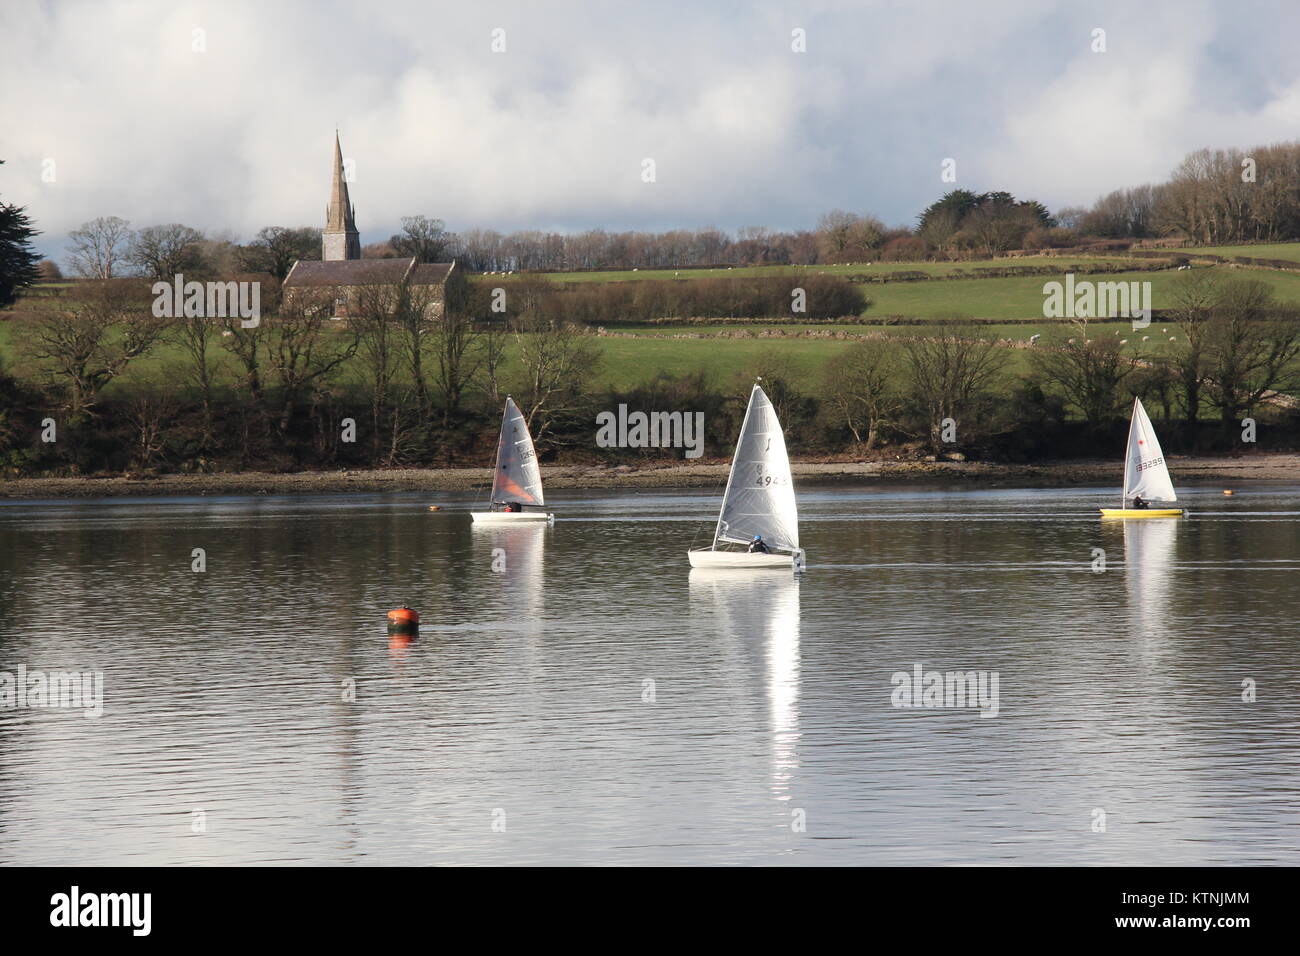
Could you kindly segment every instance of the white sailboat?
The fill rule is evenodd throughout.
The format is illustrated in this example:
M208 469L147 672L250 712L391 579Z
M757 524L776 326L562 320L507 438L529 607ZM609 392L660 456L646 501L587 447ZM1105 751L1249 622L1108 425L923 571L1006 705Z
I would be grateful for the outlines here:
M761 387L756 384L752 390L734 456L712 546L687 552L693 568L791 568L798 573L805 571L805 554L799 546L797 508L783 433L773 406ZM759 536L770 550L766 553L721 549L720 544L748 546Z
M499 439L489 511L471 513L474 523L509 524L520 522L553 522L554 516L545 512L542 484L534 446L524 417L511 398L507 396ZM506 510L507 507L519 507L517 511ZM542 510L527 511L528 507Z
M1104 517L1145 518L1182 516L1183 510L1175 508L1128 508L1127 503L1138 497L1151 502L1176 502L1176 497L1165 459L1150 420L1140 400L1135 396L1127 445L1124 482L1120 509L1099 509Z

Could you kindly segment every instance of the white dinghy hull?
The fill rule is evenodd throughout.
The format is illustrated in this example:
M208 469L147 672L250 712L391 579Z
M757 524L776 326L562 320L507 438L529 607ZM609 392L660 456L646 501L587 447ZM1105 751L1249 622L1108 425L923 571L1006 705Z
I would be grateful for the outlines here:
M472 512L471 516L473 523L506 525L526 523L554 522L554 514L542 512L488 512L484 513Z
M709 569L741 569L745 570L768 569L804 570L805 564L802 550L792 554L735 552L701 549L688 552L688 557L692 568Z

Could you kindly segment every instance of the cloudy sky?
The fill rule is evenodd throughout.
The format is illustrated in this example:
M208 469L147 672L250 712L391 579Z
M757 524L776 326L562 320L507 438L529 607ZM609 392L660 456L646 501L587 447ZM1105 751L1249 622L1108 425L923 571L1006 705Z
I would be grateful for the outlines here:
M42 230L41 251L58 254L68 230L97 215L119 215L138 225L176 221L243 240L264 225L323 225L334 128L355 168L353 195L364 243L388 237L405 214L444 218L450 228L541 229L812 226L821 212L839 207L903 223L953 185L940 181L942 160L955 158L958 187L1002 189L1058 207L1088 203L1109 189L1163 179L1187 152L1205 146L1242 146L1300 138L1300 4L1293 0L1130 2L968 0L903 2L472 2L46 2L4 0L0 7L0 199L27 206ZM807 52L792 51L794 30L804 30ZM1092 52L1097 28L1105 30L1105 53ZM655 162L655 182L641 178L646 158Z

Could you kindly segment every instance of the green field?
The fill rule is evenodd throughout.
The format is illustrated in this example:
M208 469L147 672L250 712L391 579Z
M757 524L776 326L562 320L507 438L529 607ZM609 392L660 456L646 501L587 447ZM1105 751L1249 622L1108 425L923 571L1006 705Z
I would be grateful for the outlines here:
M1198 253L1229 257L1240 256L1254 258L1275 259L1292 261L1300 263L1300 242L1198 247L1170 250L1171 254L1193 256Z
M1046 266L1066 271L1070 263L1095 262L1132 262L1132 257L1116 256L1078 257L1034 256L951 262L878 262L868 263L726 267L695 269L679 269L538 273L541 277L557 282L622 282L629 281L713 278L753 276L757 277L811 275L872 275L916 270L932 275L946 275L971 271L975 269L1014 266ZM483 278L497 279L502 277L489 274Z
M1075 332L1068 323L1043 319L1043 286L1049 276L883 283L862 287L872 302L857 325L802 325L775 323L721 323L717 325L622 326L611 320L609 329L632 334L595 337L590 341L604 356L594 378L599 386L629 387L663 372L682 374L703 370L720 382L748 373L761 357L780 354L788 367L810 382L819 379L824 361L855 343L857 338L833 338L834 333L857 335L880 333L892 339L931 333L932 326L881 324L891 315L935 321L951 318L1028 319L1024 324L996 323L963 327L961 334L1020 342L1040 333L1044 344ZM922 269L938 275L954 269L1007 265L1050 265L1067 270L1073 262L1061 258L1034 257L977 262L799 267L777 266L738 270L677 270L682 278L745 274L774 275L807 272L859 272L868 269ZM131 366L122 378L107 386L107 396L145 380L174 383L185 379L186 360L179 346L168 341ZM1134 332L1127 321L1092 323L1093 335L1119 335L1136 354L1154 356L1168 345L1169 330L1156 323L1149 329ZM1152 283L1152 305L1157 309L1169 307L1172 286L1186 275L1172 270L1077 276L1099 282L1148 281ZM15 347L26 321L0 312L0 359L7 368L29 378L35 371ZM1263 270L1240 271L1208 265L1231 277L1268 282L1279 299L1300 302L1300 274ZM549 278L562 281L611 281L671 277L674 271L549 274ZM217 379L224 384L236 380L236 360L218 345L213 351ZM1284 252L1300 258L1300 242L1270 246L1226 247L1240 254L1268 249L1268 257L1281 258ZM365 373L361 361L353 361L336 380L343 385L364 385ZM1010 353L1013 369L1025 369L1031 350L1017 348ZM510 381L518 370L508 352L502 379ZM754 337L720 337L718 333L743 331ZM798 332L816 329L827 337L799 336ZM784 334L757 337L765 328ZM19 316L31 314L19 303Z
M864 293L872 303L861 315L866 322L891 316L923 318L1042 319L1044 303L1044 284L1054 279L1047 276L904 282L865 286ZM1171 289L1186 274L1173 270L1150 272L1130 272L1076 276L1076 281L1115 282L1150 281L1153 309L1168 308L1172 301ZM1300 274L1261 270L1239 271L1220 266L1205 266L1220 271L1232 278L1262 281L1270 285L1279 300L1300 302ZM654 327L658 334L670 334L685 327ZM1024 335L1045 329L1036 327Z
M960 316L975 318L1034 318L1043 316L1044 296L1043 287L1051 278L1038 276L997 279L966 279L935 282L894 283L870 287L867 294L873 302L862 317L893 315L925 317ZM1183 274L1175 271L1118 273L1093 276L1076 276L1076 282L1085 279L1101 282L1151 281L1152 306L1156 309L1168 308L1172 301L1171 291ZM1268 283L1279 300L1300 302L1300 274L1254 270L1246 273L1213 266L1234 278L1247 278Z
M967 278L870 284L861 287L870 304L861 315L866 320L895 315L924 318L957 317L992 319L1030 319L1042 317L1044 301L1043 286L1051 276L997 278ZM552 273L545 276L557 282L632 281L660 278L689 278L747 275L789 275L914 269L936 275L952 274L953 270L1006 265L1045 265L1060 269L1061 276L1079 263L1060 258L1034 257L1021 259L986 260L970 263L887 264L870 266L756 267L740 270L700 270L577 273ZM1155 309L1167 308L1171 301L1170 290L1183 274L1175 270L1076 275L1076 279L1100 282L1151 281L1152 305ZM1279 300L1300 302L1300 274L1252 269L1248 274L1218 266L1205 266L1225 271L1234 278L1248 278L1269 283ZM1300 244L1293 244L1295 255L1300 256ZM1081 261L1125 261L1114 258Z
M783 326L784 336L741 338L698 337L674 339L672 329L636 332L633 336L594 336L589 343L602 355L593 377L594 387L625 389L651 379L660 372L678 376L703 371L719 386L755 373L764 360L775 359L802 382L806 391L819 390L826 361L860 341L856 338L812 338L793 335L806 327ZM188 361L178 346L168 341L134 364L104 389L104 397L120 395L141 383L183 388L188 377ZM1060 324L996 325L963 328L962 335L1024 342L1037 330L1044 332L1043 346L1054 336L1070 335L1073 330ZM1154 357L1168 341L1158 325L1134 334L1126 322L1094 323L1094 335L1116 335L1127 339L1134 354ZM25 362L12 351L12 338L20 326L13 322L0 322L0 348L7 368L30 374ZM238 370L234 357L218 346L211 353L215 380L224 388L235 382ZM902 326L879 329L852 327L841 330L854 334L877 332L892 340L932 332L924 326ZM358 358L345 366L335 381L340 386L367 387L365 368ZM1014 375L1027 371L1031 349L1008 349L1008 372ZM522 371L509 349L502 370L502 381L509 385ZM268 386L274 381L268 370L264 370ZM745 326L746 330L758 332L763 327Z

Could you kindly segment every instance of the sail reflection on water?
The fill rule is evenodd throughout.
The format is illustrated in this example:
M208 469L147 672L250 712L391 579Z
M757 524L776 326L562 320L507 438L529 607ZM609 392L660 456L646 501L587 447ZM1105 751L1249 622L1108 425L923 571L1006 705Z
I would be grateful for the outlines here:
M799 766L800 625L801 611L798 578L761 571L693 569L690 573L690 597L693 615L711 616L716 623L718 637L730 645L745 662L762 660L761 681L767 700L767 731L771 750L770 788L774 799L788 800L792 798L793 777ZM746 673L752 673L754 668L744 668Z
M521 523L510 525L474 524L473 531L475 562L482 567L491 569L503 592L499 605L514 615L523 614L530 618L540 617L544 607L544 581L545 543L549 528L545 523Z
M1169 636L1173 601L1176 538L1179 524L1178 520L1124 520L1125 571L1132 636L1146 640L1162 639Z

